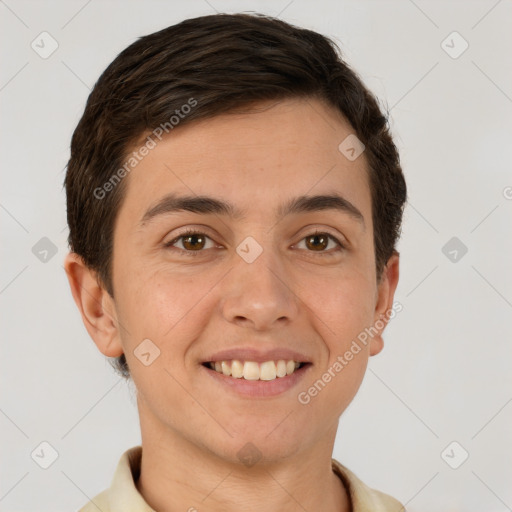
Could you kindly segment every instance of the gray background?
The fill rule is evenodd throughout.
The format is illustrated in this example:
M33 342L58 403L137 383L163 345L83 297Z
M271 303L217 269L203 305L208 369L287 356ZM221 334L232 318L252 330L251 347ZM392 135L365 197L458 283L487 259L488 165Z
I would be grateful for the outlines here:
M404 307L388 328L384 353L372 359L362 389L342 418L334 455L367 483L399 498L410 511L512 511L512 396L510 320L512 309L511 235L512 203L511 141L512 86L512 4L509 0L451 1L227 1L38 1L0 0L1 67L0 90L2 128L0 209L1 245L0 303L2 316L0 426L1 430L0 511L40 511L75 510L109 484L120 454L140 441L133 389L115 375L87 335L71 297L62 265L66 250L65 200L62 185L71 134L81 115L90 89L107 64L137 37L191 17L215 12L260 11L335 37L350 62L373 91L388 104L409 187L410 201L406 211L401 249L401 278L396 297ZM59 454L49 469L42 469L30 456L46 440ZM48 52L52 43L45 31L59 44L55 52L45 60L30 46L33 41ZM40 464L51 462L51 450L43 445L44 456L34 457Z

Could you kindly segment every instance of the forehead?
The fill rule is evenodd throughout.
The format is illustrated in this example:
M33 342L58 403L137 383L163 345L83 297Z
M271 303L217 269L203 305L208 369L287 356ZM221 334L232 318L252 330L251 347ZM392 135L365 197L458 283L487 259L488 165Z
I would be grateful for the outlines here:
M246 213L258 210L267 216L272 202L272 212L282 211L277 204L288 202L290 198L312 194L342 193L349 201L358 203L366 218L371 205L366 164L364 154L352 162L339 150L339 145L354 131L341 115L318 100L310 99L292 99L278 102L263 102L248 113L229 113L179 126L159 141L127 176L127 188L122 208L140 216L165 195L172 193L187 195L223 197Z

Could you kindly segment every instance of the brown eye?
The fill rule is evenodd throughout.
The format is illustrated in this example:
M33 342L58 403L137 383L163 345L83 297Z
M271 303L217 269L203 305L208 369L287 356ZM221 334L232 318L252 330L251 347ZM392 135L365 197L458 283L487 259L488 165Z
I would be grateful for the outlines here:
M198 256L206 252L206 250L214 247L215 245L211 238L203 233L192 231L190 232L185 232L169 242L164 244L165 247L173 251L178 251L178 253L189 256Z
M345 246L336 238L328 233L322 232L315 232L302 239L298 245L300 249L303 243L307 252L315 252L321 255L333 255L345 249Z
M192 234L190 235L182 236L183 243L183 247L187 250L200 250L204 248L205 242L205 237L200 234Z
M306 242L306 246L310 249L314 251L322 251L328 246L329 238L326 234L314 234L316 235L311 235L305 238Z

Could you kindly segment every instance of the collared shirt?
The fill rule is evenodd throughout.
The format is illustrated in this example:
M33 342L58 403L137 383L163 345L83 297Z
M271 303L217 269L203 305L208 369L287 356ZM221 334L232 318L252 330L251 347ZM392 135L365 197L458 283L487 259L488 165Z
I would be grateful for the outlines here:
M119 462L110 487L98 495L78 512L155 512L146 502L135 486L140 473L142 446L136 446L126 451L122 456ZM351 472L332 458L332 467L334 472L343 482L349 496L353 512L404 512L405 508L395 499L385 494L368 487Z

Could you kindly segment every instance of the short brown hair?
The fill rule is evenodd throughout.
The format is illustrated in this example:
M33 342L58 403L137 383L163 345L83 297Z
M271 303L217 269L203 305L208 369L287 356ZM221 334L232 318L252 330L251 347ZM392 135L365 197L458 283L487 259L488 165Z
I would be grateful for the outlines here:
M187 20L141 38L120 53L101 75L89 97L82 117L74 131L65 181L70 249L81 257L87 266L95 271L108 292L114 297L111 275L114 223L124 195L125 186L121 178L128 172L125 163L135 143L148 131L164 125L172 127L171 118L193 98L198 105L179 119L180 125L230 112L260 101L302 97L320 99L343 115L365 147L372 201L376 271L378 279L395 248L399 235L406 195L406 186L400 165L398 152L390 135L387 119L374 97L342 59L335 43L319 33L291 25L279 19L259 14L216 14ZM126 377L129 373L124 355L116 360L115 367Z

